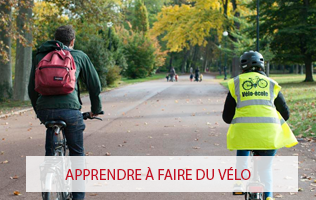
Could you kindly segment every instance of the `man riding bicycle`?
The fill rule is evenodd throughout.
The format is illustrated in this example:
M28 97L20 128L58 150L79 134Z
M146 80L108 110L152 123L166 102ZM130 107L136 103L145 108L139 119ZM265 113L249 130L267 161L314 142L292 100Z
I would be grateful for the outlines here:
M39 47L35 58L33 61L28 88L29 95L33 108L41 122L43 122L54 120L63 120L67 125L64 130L70 156L84 156L83 137L83 132L85 128L82 115L80 111L81 107L78 84L78 78L80 77L88 89L91 103L91 109L90 116L96 116L101 112L102 108L100 96L101 88L100 80L96 71L88 56L83 52L78 50L74 50L75 36L75 32L70 24L58 28L55 33L55 40L46 42ZM70 52L75 64L75 86L73 91L69 94L57 95L42 95L35 91L35 74L39 63L47 54L58 49L65 54L64 50ZM48 128L46 133L45 156L50 156L54 155L53 133L51 128ZM85 192L72 192L73 200L84 199L85 197ZM63 78L55 77L57 82L58 80Z
M279 148L286 147L292 147L298 143L294 135L285 121L289 119L289 111L282 93L280 92L281 88L275 81L267 77L264 71L264 60L262 54L252 51L244 53L240 59L242 74L232 79L228 82L229 90L225 103L223 113L223 120L230 125L227 135L227 148L230 150L237 150L237 156L249 156L251 150L255 150L256 155L265 156L274 156ZM262 181L266 183L264 195L267 200L273 199L272 186L272 172L270 168L272 164L272 158L271 163L267 163L267 167L263 169L259 169L259 173ZM247 161L242 163L241 159L237 159L237 169L247 169Z

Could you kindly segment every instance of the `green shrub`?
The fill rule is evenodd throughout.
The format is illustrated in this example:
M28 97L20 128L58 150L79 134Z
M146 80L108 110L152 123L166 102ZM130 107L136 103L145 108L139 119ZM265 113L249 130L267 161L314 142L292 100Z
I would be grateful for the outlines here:
M107 84L109 85L113 85L114 84L116 80L120 80L121 78L121 74L120 76L121 70L121 68L119 66L115 65L110 67L109 66L108 71L106 75Z
M81 45L76 47L80 49L88 55L96 70L99 76L101 83L102 87L105 87L107 83L106 80L106 75L108 66L110 66L114 65L114 61L111 59L111 55L110 54L107 50L105 44L106 44L105 40L99 37L95 36L91 36L89 41L84 42L79 42L77 43Z
M145 36L141 33L131 33L133 34L129 37L127 42L124 48L125 55L128 65L128 66L124 74L126 77L134 79L137 78L144 78L151 74L154 70L155 56L154 57L155 49L151 41Z

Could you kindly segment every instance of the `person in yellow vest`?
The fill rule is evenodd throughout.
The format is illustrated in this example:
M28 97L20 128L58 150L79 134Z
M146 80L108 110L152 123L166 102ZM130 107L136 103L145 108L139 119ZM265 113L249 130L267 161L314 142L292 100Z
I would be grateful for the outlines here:
M255 154L261 156L274 156L279 148L286 147L292 147L298 143L294 135L288 125L285 121L289 119L289 111L282 93L280 92L281 88L277 82L267 77L264 71L264 57L258 52L254 51L250 51L244 53L240 58L240 66L243 73L228 82L229 92L226 98L223 113L223 120L230 125L227 135L227 148L230 150L237 150L237 156L250 156L250 150L254 150ZM270 191L264 193L266 200L273 200L272 185L272 170L271 172L272 158L271 163L267 163L270 167L259 170L261 181L265 182L265 191ZM242 169L247 169L247 159L244 163L240 163L241 159L237 159L237 168Z

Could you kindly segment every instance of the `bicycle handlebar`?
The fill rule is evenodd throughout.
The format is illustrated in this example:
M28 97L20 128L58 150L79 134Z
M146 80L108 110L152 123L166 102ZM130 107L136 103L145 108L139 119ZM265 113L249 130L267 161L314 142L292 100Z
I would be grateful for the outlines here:
M91 119L97 119L101 121L102 121L102 119L97 117L90 117L90 112L86 112L82 113L82 115L84 120ZM104 113L104 111L100 111L102 112L98 113L98 115L103 115Z

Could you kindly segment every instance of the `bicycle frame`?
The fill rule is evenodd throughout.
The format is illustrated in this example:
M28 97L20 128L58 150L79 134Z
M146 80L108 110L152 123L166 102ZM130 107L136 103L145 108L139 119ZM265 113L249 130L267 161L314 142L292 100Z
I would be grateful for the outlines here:
M67 150L66 139L64 135L63 129L64 128L60 125L55 124L52 128L53 130L54 152L54 156L58 156L60 158L52 161L50 158L50 162L45 161L44 165L40 166L46 170L50 170L46 173L46 175L43 182L44 182L44 192L42 193L43 199L51 199L51 193L45 192L48 191L52 191L52 190L55 185L56 189L62 185L56 177L63 177L65 176L64 172L65 172L67 168L67 164L65 159L64 158L65 155ZM71 193L69 192L56 192L56 199L61 200L65 200L71 198ZM69 182L66 187L66 191L70 191L70 182ZM69 167L69 162L68 165Z

